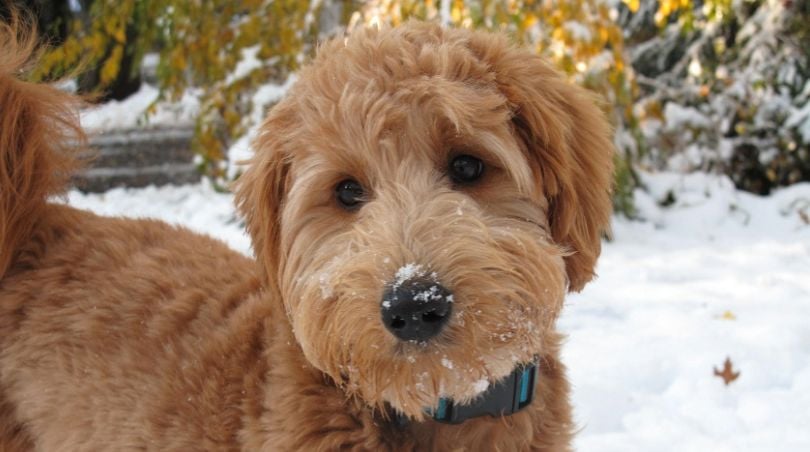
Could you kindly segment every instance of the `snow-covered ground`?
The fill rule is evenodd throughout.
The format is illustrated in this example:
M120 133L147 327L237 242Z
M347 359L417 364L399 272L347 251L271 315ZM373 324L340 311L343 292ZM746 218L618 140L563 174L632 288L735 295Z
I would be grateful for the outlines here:
M600 276L579 295L570 296L559 327L570 336L563 352L572 383L577 422L582 427L575 446L580 451L810 451L810 184L795 185L764 199L736 191L726 178L697 174L684 176L670 173L643 176L649 191L636 193L642 221L614 220L614 241L605 244L598 270ZM232 198L203 185L111 191L100 195L69 194L70 204L110 215L148 216L182 224L220 238L238 250L249 254L249 242L232 207ZM727 356L740 377L727 386L712 370L721 369ZM675 202L668 208L659 207L659 201L669 198Z
M615 241L606 244L599 265L599 278L579 295L570 297L560 327L570 335L564 353L574 387L574 401L582 430L576 449L586 451L810 451L810 183L792 187L765 198L735 191L728 179L697 174L684 177L670 174L646 178L652 196L639 194L637 203L650 222L643 223L614 220ZM727 356L740 376L728 386L712 370L721 370ZM654 201L664 199L672 189L676 204L662 211Z
M176 102L169 102L165 101L156 103L160 95L159 89L151 85L144 83L138 91L122 101L110 101L100 106L90 106L81 113L81 123L84 128L90 131L144 127L176 127L180 125L189 126L193 125L194 119L199 113L200 107L198 97L194 90L189 90Z

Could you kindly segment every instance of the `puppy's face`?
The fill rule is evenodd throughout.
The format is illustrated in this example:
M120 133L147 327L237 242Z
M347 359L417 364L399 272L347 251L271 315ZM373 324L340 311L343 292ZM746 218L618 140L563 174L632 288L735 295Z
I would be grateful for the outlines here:
M579 290L591 277L599 248L599 235L608 222L611 147L607 125L589 99L531 54L512 48L500 37L460 30L444 31L431 25L409 24L400 29L362 32L324 46L289 94L271 113L258 140L254 164L239 184L238 201L247 218L257 256L281 296L294 333L307 359L350 393L381 409L386 404L417 419L443 396L465 403L514 369L556 345L554 326L568 288Z

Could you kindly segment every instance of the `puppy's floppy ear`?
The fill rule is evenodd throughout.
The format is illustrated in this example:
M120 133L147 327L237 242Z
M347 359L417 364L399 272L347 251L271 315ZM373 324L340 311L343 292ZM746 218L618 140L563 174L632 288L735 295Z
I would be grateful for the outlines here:
M490 64L500 90L512 105L514 112L513 122L516 132L524 143L539 187L549 202L549 220L555 242L567 247L571 253L565 259L570 291L579 291L593 277L595 263L601 249L601 235L608 231L612 206L611 198L614 146L612 140L612 131L603 113L596 105L594 96L582 88L568 82L540 57L528 51L516 49L503 38L474 34L469 45L479 57Z
M235 198L237 207L245 219L256 257L264 272L264 277L275 280L280 266L281 255L280 251L281 213L289 185L290 165L284 145L286 140L285 134L292 122L292 112L282 100L271 112L259 129L259 133L253 143L254 154L245 173L235 183Z

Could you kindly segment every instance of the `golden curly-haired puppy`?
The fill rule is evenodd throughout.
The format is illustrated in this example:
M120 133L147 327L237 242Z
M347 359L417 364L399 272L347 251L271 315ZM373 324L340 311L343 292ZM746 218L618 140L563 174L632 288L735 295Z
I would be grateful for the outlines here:
M74 161L68 149L81 139L71 97L47 86L20 81L20 70L32 51L34 39L7 25L0 33L0 450L79 451L153 450L157 451L232 450L257 451L406 450L568 450L574 429L556 323L566 292L580 290L593 277L601 236L609 224L612 147L609 126L587 92L569 83L538 56L510 45L503 36L415 23L392 29L359 31L326 44L262 125L252 166L237 183L237 201L253 240L256 262L231 251L218 241L156 221L105 218L48 201L48 197L62 190Z

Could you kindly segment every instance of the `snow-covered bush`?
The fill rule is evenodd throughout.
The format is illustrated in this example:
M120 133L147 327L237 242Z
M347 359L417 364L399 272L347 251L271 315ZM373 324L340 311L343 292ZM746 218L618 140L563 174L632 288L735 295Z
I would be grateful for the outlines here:
M639 162L655 167L689 171L697 169L727 173L738 187L755 193L766 194L775 187L810 180L810 27L810 2L786 0L708 0L700 3L689 0L666 1L644 0L634 13L623 18L629 32L628 44L641 94L635 105L648 151Z

